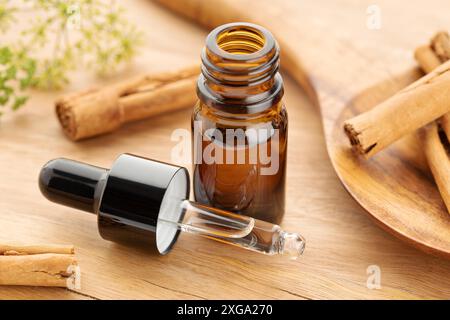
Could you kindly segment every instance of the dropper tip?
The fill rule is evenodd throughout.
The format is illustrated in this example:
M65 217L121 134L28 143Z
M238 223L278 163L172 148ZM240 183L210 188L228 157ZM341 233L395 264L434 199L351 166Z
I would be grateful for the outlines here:
M287 255L290 259L295 260L300 256L303 254L306 244L306 242L304 238L299 234L295 233L283 232L282 236L283 240L282 250L281 251L282 255Z

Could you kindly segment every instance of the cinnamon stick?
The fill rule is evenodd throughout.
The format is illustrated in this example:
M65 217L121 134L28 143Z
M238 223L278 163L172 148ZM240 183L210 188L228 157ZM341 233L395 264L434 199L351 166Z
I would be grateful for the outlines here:
M174 71L147 75L128 80L109 86L101 88L93 88L66 95L56 100L56 112L64 132L70 139L75 141L111 132L117 129L125 123L177 110L194 104L196 100L195 87L200 68L196 64L183 69Z
M425 73L430 73L442 63L438 57L430 46L431 45L425 45L416 49L415 54L415 58L419 63L422 69Z
M20 255L26 255L46 253L69 254L74 254L74 245L56 245L52 244L36 245L31 245L9 244L4 244L0 243L0 255L13 255L11 254Z
M450 213L450 160L448 152L448 143L450 136L450 113L446 113L439 121L432 124L424 129L423 140L425 154L432 174L449 213ZM436 68L442 63L450 60L450 37L448 33L444 32L440 32L431 40L430 44L418 48L415 53L415 57L422 69L426 72L430 72ZM443 132L443 134L438 133Z
M399 92L392 97L370 110L344 122L344 129L352 144L359 153L369 157L382 150L405 135L410 133L438 118L450 111L450 71L450 60L438 67L430 73Z
M442 140L447 138L443 135L439 134L440 129L438 124L435 122L424 128L425 133L422 140L427 161L431 171L448 211L450 213L450 163L448 151L446 147L447 143Z
M17 285L38 286L71 287L76 283L78 274L75 272L77 263L74 256L74 250L73 246L63 245L22 245L0 244L0 285Z
M430 43L419 48L415 50L415 57L424 72L429 73L443 63L450 60L450 36L448 32L441 31L436 34L432 39ZM440 121L440 125L446 134L448 139L450 140L450 113L446 113L448 114L443 115Z

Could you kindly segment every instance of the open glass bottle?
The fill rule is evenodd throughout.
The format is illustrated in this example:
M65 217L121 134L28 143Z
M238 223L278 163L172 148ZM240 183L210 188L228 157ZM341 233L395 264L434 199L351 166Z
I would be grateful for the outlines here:
M283 93L283 82L279 72L279 48L272 34L267 30L257 25L237 22L220 26L212 31L206 39L206 45L201 55L202 66L197 88L199 101L195 107L192 118L193 157L194 167L194 197L200 203L275 223L280 223L284 215L285 207L285 186L288 122L287 111L282 101Z

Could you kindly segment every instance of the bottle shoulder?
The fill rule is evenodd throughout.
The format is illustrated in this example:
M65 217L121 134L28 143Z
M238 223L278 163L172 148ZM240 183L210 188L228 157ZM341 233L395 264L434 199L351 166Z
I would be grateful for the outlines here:
M192 122L197 121L201 123L203 128L230 127L246 128L253 127L265 127L269 126L273 128L287 129L288 118L288 114L286 106L282 100L272 107L271 108L257 114L239 114L219 112L199 100L194 107L191 120Z

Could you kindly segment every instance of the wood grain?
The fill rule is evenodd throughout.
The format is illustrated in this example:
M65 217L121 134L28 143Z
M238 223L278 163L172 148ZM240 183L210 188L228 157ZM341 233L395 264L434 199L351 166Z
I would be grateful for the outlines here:
M81 290L77 293L62 289L19 287L0 287L0 298L21 299L27 298L78 299L140 298L153 299L270 299L366 298L385 299L450 298L450 262L424 254L397 240L375 226L343 188L330 163L326 148L319 114L296 83L286 75L286 99L290 120L287 191L287 212L282 226L288 230L301 232L308 240L304 256L295 262L250 253L189 235L182 235L171 254L163 257L150 256L143 252L104 241L98 235L95 216L51 203L41 196L37 184L39 168L49 159L62 156L108 167L120 152L130 152L170 162L172 147L177 143L169 138L173 130L179 128L189 129L191 110L184 110L125 126L113 134L78 143L71 142L65 138L54 114L53 102L59 92L34 92L30 103L19 112L5 114L0 123L0 241L18 241L32 243L74 243L82 275ZM121 78L143 70L156 71L184 65L198 60L206 32L146 0L129 2L130 15L146 32L146 46L133 66L116 77ZM366 270L371 264L381 267L381 290L371 290L366 287L367 276ZM101 85L104 81L83 73L76 76L68 91L80 89L94 83ZM421 159L413 159L416 166L422 165ZM340 74L348 69L343 65Z
M199 1L159 0L162 4L209 27L235 20L246 20L264 25L274 33L282 49L282 64L305 90L320 109L328 152L335 170L348 191L371 215L378 224L398 237L427 252L450 258L450 221L445 207L427 167L423 165L421 145L412 137L403 139L369 161L364 160L349 150L349 143L342 130L344 121L373 107L383 101L421 76L413 57L414 49L439 29L450 29L447 14L450 4L444 0L416 1L406 4L400 1L377 1L375 8L371 1L341 0L331 1L259 1L257 5L251 0L235 2L227 0ZM380 29L370 29L368 13L379 12ZM413 22L418 16L423 17L420 24Z

